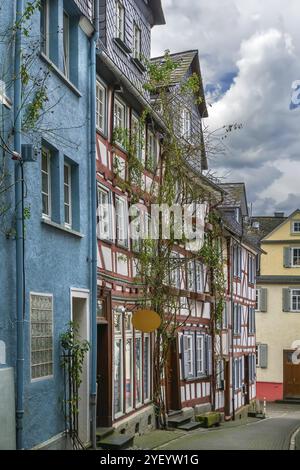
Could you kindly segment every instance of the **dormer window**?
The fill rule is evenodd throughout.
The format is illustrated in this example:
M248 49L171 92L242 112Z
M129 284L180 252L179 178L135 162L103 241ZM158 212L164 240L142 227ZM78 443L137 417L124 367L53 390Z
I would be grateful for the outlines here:
M134 23L133 34L133 58L136 59L141 60L141 31L139 27L135 24Z
M125 11L124 7L120 1L117 1L116 4L116 25L115 23L116 29L116 38L117 38L124 42L125 38Z

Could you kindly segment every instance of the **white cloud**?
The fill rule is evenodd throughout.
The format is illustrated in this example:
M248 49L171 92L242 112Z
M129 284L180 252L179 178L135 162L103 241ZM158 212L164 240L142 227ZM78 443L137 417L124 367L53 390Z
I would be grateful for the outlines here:
M300 6L298 0L289 0L285 9L282 0L212 0L208 2L192 0L163 0L168 26L155 28L153 35L154 42L153 53L156 55L168 48L173 52L189 49L199 49L204 83L213 85L210 100L218 99L209 110L210 114L209 125L214 128L230 123L237 122L243 124L243 129L232 133L226 141L227 149L226 155L210 164L221 174L229 175L229 180L246 182L250 202L254 202L254 210L258 212L272 212L277 209L294 210L300 203L299 173L300 159L300 109L290 111L289 107L292 81L300 79L300 35L299 20ZM222 95L224 88L224 77L234 75L235 77L229 89ZM296 207L292 207L294 198Z

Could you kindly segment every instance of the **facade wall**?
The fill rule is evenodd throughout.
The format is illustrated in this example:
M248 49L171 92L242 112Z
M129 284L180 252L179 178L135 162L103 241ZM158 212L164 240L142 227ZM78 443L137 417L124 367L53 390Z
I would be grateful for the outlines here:
M69 10L76 29L76 42L79 52L76 84L71 83L63 77L62 57L58 54L57 71L53 71L50 59L43 58L38 53L30 72L37 76L44 71L49 70L47 81L50 112L46 112L39 131L23 137L23 142L35 144L38 150L38 157L36 162L24 164L24 178L26 182L25 207L30 207L30 218L26 222L25 259L25 311L24 334L25 353L24 372L24 444L27 449L49 439L64 430L64 418L62 410L62 402L64 394L59 341L60 334L66 329L71 318L71 288L89 289L90 275L89 259L90 247L90 224L89 209L90 205L89 184L90 179L89 160L90 147L89 142L89 40L78 24L78 10ZM53 295L53 376L36 380L31 380L30 293ZM0 340L4 340L7 345L7 364L15 368L16 354L15 264L15 241L13 237L6 238L5 234L0 233L0 252L1 260L0 281L1 313ZM49 148L54 156L52 177L53 195L56 199L51 216L47 220L42 217L41 148L42 144ZM65 227L64 212L64 161L68 161L74 171L74 191L77 186L78 195L74 194L73 213L74 224L70 229ZM51 3L57 14L57 47L61 51L62 41L59 25L62 25L64 1L58 0ZM25 49L30 46L30 37L40 38L40 13L36 12L32 20L32 30L29 37L24 44ZM6 18L11 18L15 2L5 2ZM12 163L8 157L10 171L14 171ZM14 205L14 193L10 192L11 202ZM8 120L12 123L12 113ZM13 103L12 90L10 94Z

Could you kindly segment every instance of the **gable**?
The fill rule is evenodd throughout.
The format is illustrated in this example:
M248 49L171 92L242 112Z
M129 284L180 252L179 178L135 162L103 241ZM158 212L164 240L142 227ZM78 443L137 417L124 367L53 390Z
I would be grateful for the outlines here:
M284 222L277 227L262 240L262 244L265 241L270 241L293 240L299 240L300 242L300 233L296 234L292 233L292 225L293 221L299 221L300 223L300 210L297 210L291 214Z

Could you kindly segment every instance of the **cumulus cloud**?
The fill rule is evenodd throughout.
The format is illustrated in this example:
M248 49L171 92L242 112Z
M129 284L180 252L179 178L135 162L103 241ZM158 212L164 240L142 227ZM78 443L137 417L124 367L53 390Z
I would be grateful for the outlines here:
M153 54L158 55L168 48L173 52L189 49L199 49L203 74L207 92L207 99L213 103L208 122L211 129L235 122L243 123L243 129L231 133L226 142L226 153L219 158L211 160L211 166L221 175L227 175L228 181L246 181L249 202L253 203L254 213L271 213L277 210L293 211L300 203L299 173L300 159L300 109L289 111L291 88L292 81L300 78L300 32L298 22L300 5L296 0L289 0L288 8L284 9L282 0L222 0L213 0L209 2L190 0L163 0L168 25L154 30L154 41Z

